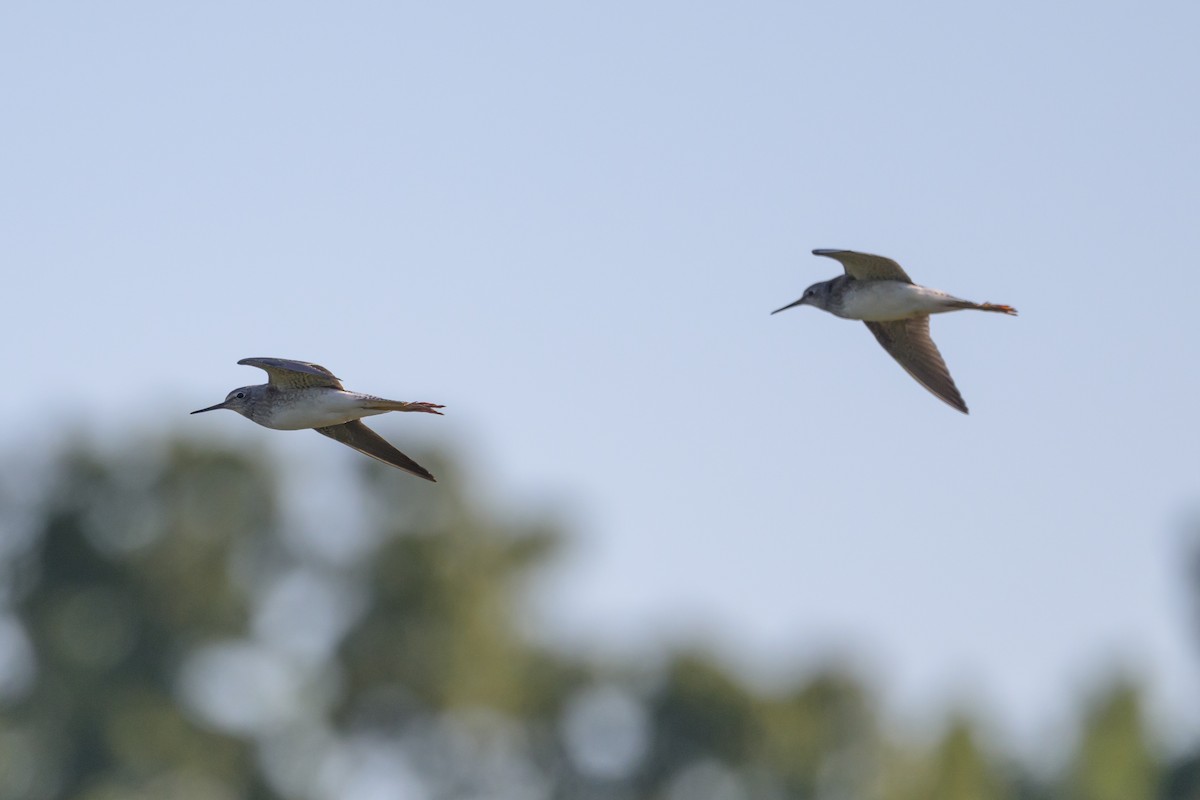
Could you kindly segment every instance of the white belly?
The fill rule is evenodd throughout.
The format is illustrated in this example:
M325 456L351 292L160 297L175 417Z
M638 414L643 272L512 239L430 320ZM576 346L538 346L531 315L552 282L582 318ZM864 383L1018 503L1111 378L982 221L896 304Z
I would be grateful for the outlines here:
M330 388L311 388L292 392L286 403L275 403L267 419L259 421L266 427L283 430L292 430L323 427L341 424L367 416L386 413L382 410L369 410L362 407L362 400L354 394Z
M854 288L846 293L839 316L852 319L878 322L899 320L954 310L950 303L956 300L952 295L917 285L894 281L868 281L854 284Z

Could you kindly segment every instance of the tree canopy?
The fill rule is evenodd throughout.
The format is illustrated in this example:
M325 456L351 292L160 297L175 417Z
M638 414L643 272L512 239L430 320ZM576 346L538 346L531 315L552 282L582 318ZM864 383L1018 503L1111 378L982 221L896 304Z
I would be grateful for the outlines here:
M58 454L42 476L10 466L0 490L0 797L14 800L269 799L586 798L694 800L756 798L861 798L881 800L1200 799L1200 754L1169 761L1155 746L1136 684L1118 681L1091 699L1081 715L1073 755L1055 776L1035 775L986 740L971 716L954 715L933 743L884 725L873 689L851 671L834 665L777 692L762 692L705 652L677 652L664 664L603 664L536 646L525 633L523 600L533 571L550 568L565 533L549 522L485 505L456 479L429 487L367 463L353 477L355 514L330 513L298 521L284 510L285 491L274 463L245 451L178 440L115 454L81 446ZM334 556L319 542L350 536L362 546Z

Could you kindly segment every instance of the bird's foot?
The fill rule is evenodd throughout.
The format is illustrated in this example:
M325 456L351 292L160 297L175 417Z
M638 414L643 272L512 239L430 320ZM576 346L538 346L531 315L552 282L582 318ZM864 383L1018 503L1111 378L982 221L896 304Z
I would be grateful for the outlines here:
M1016 309L1007 305L986 303L982 303L977 307L981 310L1003 313L1014 316L1019 315Z
M443 405L426 402L410 402L405 410L407 411L431 413L440 415L443 413L437 410L446 407Z

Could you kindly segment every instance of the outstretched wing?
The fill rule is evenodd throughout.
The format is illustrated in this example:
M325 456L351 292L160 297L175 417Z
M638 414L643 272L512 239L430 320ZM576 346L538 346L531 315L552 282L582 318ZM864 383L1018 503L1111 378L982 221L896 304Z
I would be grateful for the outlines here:
M908 283L914 283L896 261L885 257L848 250L826 249L817 249L812 251L814 255L829 257L841 262L846 274L857 280L890 280Z
M344 424L318 428L314 430L384 463L398 468L416 476L435 482L437 481L430 472L393 446L358 419Z
M287 359L263 357L261 358L246 358L238 361L238 365L247 365L260 368L267 372L270 385L282 388L328 387L338 389L344 388L337 377L321 365Z
M940 353L929 334L929 315L897 321L865 323L883 347L910 375L937 397L965 414L970 413L958 390Z

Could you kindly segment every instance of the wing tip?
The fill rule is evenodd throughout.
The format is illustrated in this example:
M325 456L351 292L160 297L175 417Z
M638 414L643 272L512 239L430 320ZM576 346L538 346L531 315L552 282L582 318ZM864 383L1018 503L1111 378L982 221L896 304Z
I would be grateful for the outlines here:
M909 371L910 376L914 378L918 384L927 390L931 394L949 406L965 415L969 415L969 410L967 405L961 396L957 391L957 387L951 382L950 388L955 392L952 394L945 394L937 388L935 388Z
M419 465L413 462L415 466L423 471L419 472L410 466L405 465L388 460L367 453L363 453L379 462L397 469L408 474L434 483L438 482L436 478L429 472Z
M950 377L948 387L935 387L910 372L910 375L916 379L918 384L951 407L965 415L969 415L969 409L954 383Z

